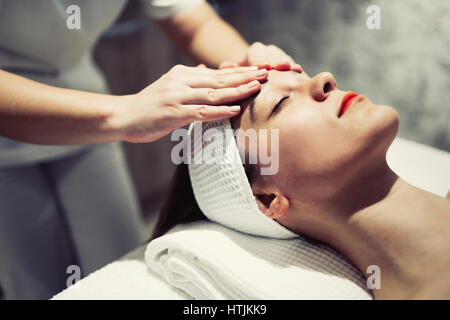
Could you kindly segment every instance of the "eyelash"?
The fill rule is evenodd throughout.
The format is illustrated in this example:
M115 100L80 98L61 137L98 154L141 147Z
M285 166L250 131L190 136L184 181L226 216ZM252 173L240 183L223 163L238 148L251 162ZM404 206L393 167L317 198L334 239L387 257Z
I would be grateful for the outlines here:
M286 96L282 98L275 106L272 111L272 115L273 114L279 111L279 109L283 104L285 100L289 98L289 96Z

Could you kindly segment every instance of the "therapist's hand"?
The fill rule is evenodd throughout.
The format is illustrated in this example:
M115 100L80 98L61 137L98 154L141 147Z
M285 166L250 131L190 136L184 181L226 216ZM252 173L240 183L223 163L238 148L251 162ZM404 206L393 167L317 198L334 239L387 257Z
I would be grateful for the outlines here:
M268 70L273 69L281 71L294 70L292 71L302 72L302 68L299 64L295 63L293 59L281 49L274 45L266 45L260 42L255 42L249 47L246 55L241 61L235 62L223 62L220 66L221 69L227 68L231 68L241 66L257 66Z
M260 90L260 81L267 79L267 70L254 67L244 67L216 70L203 67L189 67L181 65L177 65L159 79L138 93L134 95L120 97L122 102L117 109L117 113L115 126L120 128L123 133L122 140L133 142L148 142L156 140L176 129L195 121L209 121L228 118L235 116L240 113L240 105L232 106L226 105L248 97Z

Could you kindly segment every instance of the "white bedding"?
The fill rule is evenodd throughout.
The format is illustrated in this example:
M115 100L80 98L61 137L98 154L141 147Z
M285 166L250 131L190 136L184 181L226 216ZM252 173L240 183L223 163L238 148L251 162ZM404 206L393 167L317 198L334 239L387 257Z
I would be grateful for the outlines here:
M169 285L160 277L149 269L144 261L144 254L146 246L142 245L119 260L109 264L89 275L72 286L51 298L57 300L99 299L118 299L125 300L129 299L164 300L183 300L192 298L183 292Z
M363 300L373 299L359 270L341 254L324 244L314 243L300 237L293 239L277 239L253 236L236 231L211 221L199 221L191 223L179 225L165 235L154 240L148 245L145 256L150 269L161 275L168 283L186 292L197 300L272 300L276 299L291 300L318 299Z
M170 286L160 277L149 270L144 261L145 244L125 257L108 265L89 275L73 286L56 295L53 299L193 299L190 296ZM392 169L407 181L419 187L444 197L450 188L450 153L403 139L397 138L388 152L388 162Z

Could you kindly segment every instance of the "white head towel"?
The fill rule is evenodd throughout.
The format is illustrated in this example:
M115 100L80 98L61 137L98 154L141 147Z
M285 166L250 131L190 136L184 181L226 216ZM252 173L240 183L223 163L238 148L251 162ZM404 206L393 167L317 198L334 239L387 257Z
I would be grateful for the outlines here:
M191 153L189 157L189 173L195 198L201 210L207 218L238 231L254 235L275 238L293 238L297 235L272 219L263 214L259 209L247 178L233 133L230 121L228 119L208 122L196 122L190 125L188 133L190 138Z

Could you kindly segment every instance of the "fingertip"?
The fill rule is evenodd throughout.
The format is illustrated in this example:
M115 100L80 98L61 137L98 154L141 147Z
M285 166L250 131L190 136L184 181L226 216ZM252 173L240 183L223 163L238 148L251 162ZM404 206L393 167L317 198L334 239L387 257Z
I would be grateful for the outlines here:
M256 67L258 67L258 69L264 69L268 70L268 71L272 69L272 66L269 64L260 64Z
M237 116L241 111L241 107L238 105L235 105L231 106L215 106L213 110L205 121L210 121L231 118Z
M258 80L254 80L252 81L247 84L246 83L247 88L252 89L258 88L260 86L260 82Z
M228 107L228 111L233 114L239 114L241 110L241 106L239 105L235 105Z
M263 68L264 69L258 69L254 74L255 77L259 80L259 79L263 79L268 77L268 73L267 69Z
M291 66L289 62L284 62L282 63L278 63L275 67L276 70L281 71L287 71L291 70Z

